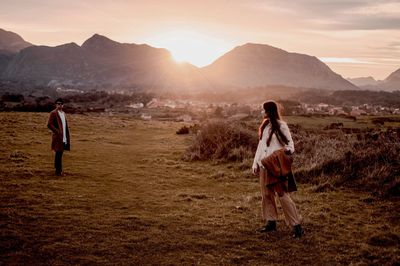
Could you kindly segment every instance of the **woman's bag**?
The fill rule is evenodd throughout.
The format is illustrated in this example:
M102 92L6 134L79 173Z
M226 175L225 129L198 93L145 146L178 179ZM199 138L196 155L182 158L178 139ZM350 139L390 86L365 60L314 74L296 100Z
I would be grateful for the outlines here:
M286 153L284 148L277 150L270 155L262 159L261 162L267 171L269 176L272 176L278 178L283 178L288 176L292 171L291 167L293 162L293 156L290 154Z

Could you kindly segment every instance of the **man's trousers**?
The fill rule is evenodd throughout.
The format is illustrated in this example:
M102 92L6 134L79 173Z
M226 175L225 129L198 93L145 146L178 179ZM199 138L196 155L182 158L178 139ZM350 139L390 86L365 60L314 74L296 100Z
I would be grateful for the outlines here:
M56 171L56 175L61 175L62 173L62 159L63 151L56 151L55 154L55 159L54 164Z

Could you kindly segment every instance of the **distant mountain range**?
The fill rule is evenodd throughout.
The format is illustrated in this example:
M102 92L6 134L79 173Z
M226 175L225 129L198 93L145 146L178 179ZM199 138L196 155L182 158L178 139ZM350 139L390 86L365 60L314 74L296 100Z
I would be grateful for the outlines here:
M386 90L391 91L396 90L400 90L400 67L399 69L389 75L386 79L382 80L375 80L375 79L371 77L349 78L347 79L351 82L359 87L363 89L376 90Z
M376 85L380 82L376 80L373 77L369 76L367 77L349 78L346 79L355 85L361 87L359 86Z
M281 85L291 87L311 88L341 90L358 89L358 87L334 72L325 64L315 57L307 55L287 52L277 48L261 44L247 44L237 47L220 57L210 65L200 68L187 63L176 63L167 49L155 48L145 44L134 44L120 43L103 36L96 34L87 40L80 46L74 43L65 44L54 47L33 45L25 41L15 33L0 30L0 77L4 80L13 80L29 82L39 85L101 86L108 87L129 86L154 89L197 91L213 89L260 87L274 85ZM389 84L400 84L400 70L387 77Z

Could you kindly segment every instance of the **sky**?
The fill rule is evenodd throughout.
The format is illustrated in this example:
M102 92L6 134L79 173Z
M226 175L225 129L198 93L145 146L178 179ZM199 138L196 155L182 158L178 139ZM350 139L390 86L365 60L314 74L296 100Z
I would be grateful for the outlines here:
M400 68L400 0L339 0L335 1L323 0L145 0L79 0L0 0L0 28L15 32L32 44L54 46L66 43L74 42L80 45L94 34L98 33L118 42L139 44L143 43L168 49L177 61L187 61L200 67L209 64L236 46L251 43L267 44L291 52L306 54L317 57L328 65L332 70L346 78L373 76L376 79L384 79L391 73Z

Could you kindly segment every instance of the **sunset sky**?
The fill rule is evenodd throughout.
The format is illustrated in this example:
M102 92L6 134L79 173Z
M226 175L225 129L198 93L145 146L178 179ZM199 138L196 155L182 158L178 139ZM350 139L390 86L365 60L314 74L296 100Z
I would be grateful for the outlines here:
M82 0L78 1L52 0L0 0L0 28L18 33L27 41L37 45L48 45L53 46L70 42L81 44L95 33L104 35L118 42L135 43L146 43L152 46L167 48L177 60L186 60L198 66L205 66L234 47L249 42L267 44L292 52L303 53L317 57L326 63L336 72L344 77L372 76L377 79L384 79L392 72L400 68L400 0L392 1L366 0L333 1L321 0L298 0L294 1L276 0L203 0L199 1L183 0L148 0L144 1L132 0Z

